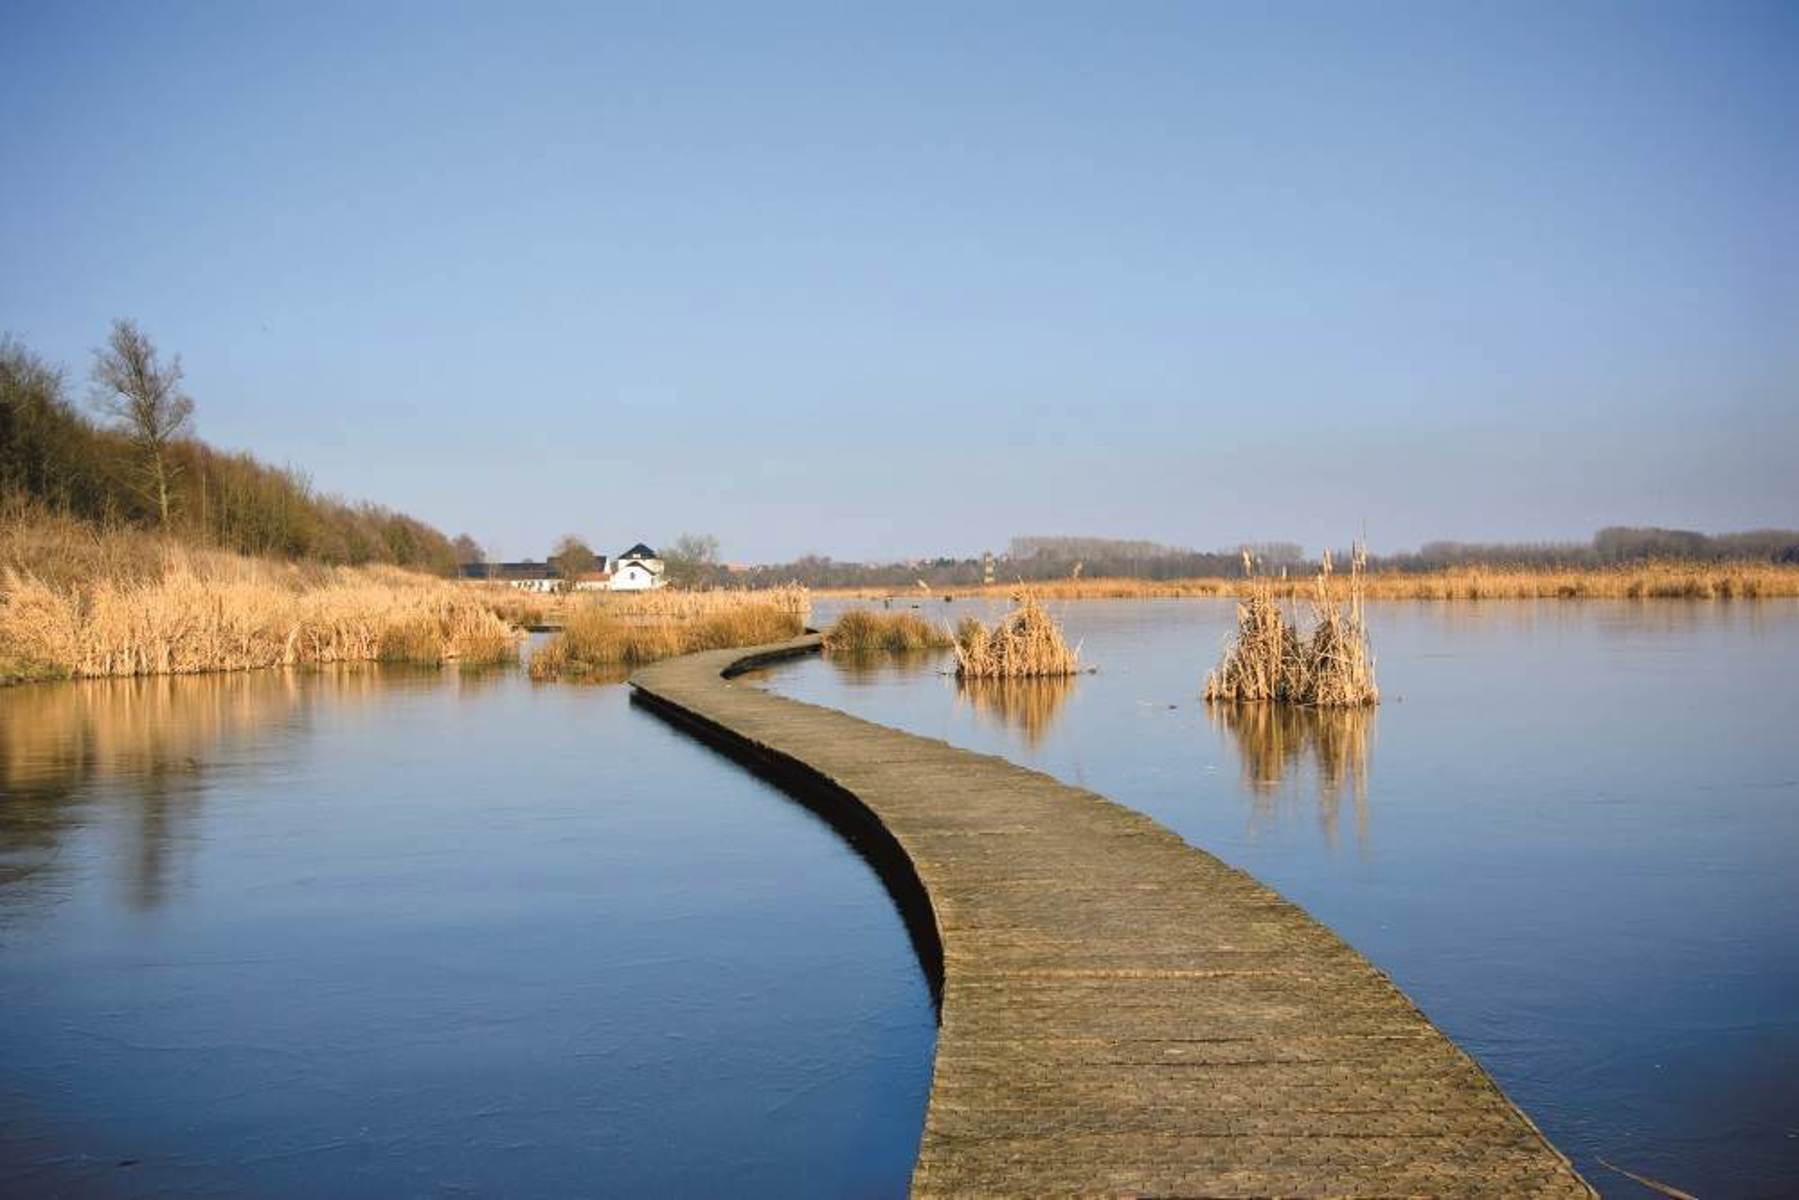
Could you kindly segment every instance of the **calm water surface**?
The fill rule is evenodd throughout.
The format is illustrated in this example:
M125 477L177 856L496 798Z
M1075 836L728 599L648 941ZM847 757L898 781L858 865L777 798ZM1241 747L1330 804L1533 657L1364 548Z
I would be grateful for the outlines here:
M775 690L1030 765L1138 808L1296 900L1380 965L1502 1085L1607 1195L1649 1195L1596 1162L1599 1157L1706 1197L1799 1195L1799 603L1520 603L1375 605L1370 620L1386 700L1375 713L1333 717L1210 714L1197 693L1233 618L1228 601L1088 601L1056 609L1099 673L1058 685L958 687L941 659L880 666L811 659L761 674ZM1001 605L928 603L923 613L948 620Z
M57 685L0 690L0 1195L902 1195L917 1146L936 1032L927 989L901 921L873 871L809 811L627 703L623 687L533 686L518 673L483 676L365 670Z

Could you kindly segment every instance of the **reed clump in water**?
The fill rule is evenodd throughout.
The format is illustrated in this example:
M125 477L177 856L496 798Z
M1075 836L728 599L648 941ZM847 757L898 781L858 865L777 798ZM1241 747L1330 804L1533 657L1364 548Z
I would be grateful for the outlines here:
M1074 675L1079 672L1078 649L1069 647L1057 623L1031 593L1018 594L1016 607L991 629L976 617L964 618L957 627L955 643L958 677L979 679Z
M661 615L622 615L610 606L596 605L571 609L565 627L532 655L529 672L533 680L615 680L619 669L683 654L781 641L796 637L804 629L804 613L782 598L772 602L757 599L759 593L739 592L733 605L712 604L687 610L695 615L680 616L676 605L664 608Z
M901 653L950 648L955 642L944 629L912 613L882 613L857 607L844 612L823 635L823 647L832 654L869 655L883 653Z
M1302 635L1296 618L1290 621L1276 598L1274 581L1255 575L1251 557L1245 553L1245 570L1250 582L1249 594L1237 605L1238 629L1217 668L1207 675L1204 696L1210 702L1272 702L1324 707L1359 707L1378 703L1379 691L1364 622L1362 577L1363 555L1359 547L1352 560L1347 612L1332 591L1332 563L1327 553L1313 585L1311 631Z

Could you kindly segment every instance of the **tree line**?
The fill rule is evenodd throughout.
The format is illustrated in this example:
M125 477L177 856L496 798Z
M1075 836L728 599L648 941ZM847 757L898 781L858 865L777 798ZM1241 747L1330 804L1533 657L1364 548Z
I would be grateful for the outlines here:
M85 411L72 398L65 374L10 337L0 337L0 499L37 505L96 522L155 530L189 542L236 552L344 564L386 563L434 571L449 571L458 559L449 537L425 522L378 505L348 502L316 493L304 473L210 447L192 434L193 399L183 390L180 358L165 358L133 322L120 319L93 358Z
M1651 527L1607 527L1585 542L1485 543L1434 541L1412 551L1369 557L1370 569L1413 573L1476 565L1505 568L1558 569L1599 568L1651 561L1748 561L1799 564L1799 531L1777 529L1710 535L1692 531ZM992 559L995 582L1042 582L1076 577L1163 580L1216 577L1233 578L1241 574L1245 550L1253 556L1260 571L1310 573L1319 562L1294 543L1279 542L1247 544L1215 551L1201 551L1127 539L1028 536L1012 538L1006 551ZM731 573L732 584L756 586L793 582L808 586L915 589L920 581L934 590L978 585L986 578L986 557L947 557L888 563L845 562L810 554L787 563L758 566ZM1333 551L1336 562L1347 562L1349 550Z

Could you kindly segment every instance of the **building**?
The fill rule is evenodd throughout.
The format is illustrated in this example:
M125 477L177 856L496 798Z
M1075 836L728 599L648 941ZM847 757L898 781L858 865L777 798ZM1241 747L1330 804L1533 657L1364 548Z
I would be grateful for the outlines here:
M556 592L565 588L565 581L553 564L526 560L518 562L494 562L463 564L458 569L459 579L499 583L522 590L543 593ZM580 575L572 584L574 590L606 590L613 580L605 556L596 556L595 568Z
M617 591L632 591L649 590L665 586L666 565L653 549L642 543L638 543L618 556L610 581L611 589Z

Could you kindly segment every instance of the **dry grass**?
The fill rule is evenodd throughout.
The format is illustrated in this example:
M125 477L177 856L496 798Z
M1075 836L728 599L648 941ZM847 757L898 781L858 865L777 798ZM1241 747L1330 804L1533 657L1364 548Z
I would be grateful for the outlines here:
M1251 558L1245 553L1245 567L1252 584L1248 597L1238 604L1238 629L1218 666L1206 679L1204 695L1208 701L1281 703L1326 707L1356 707L1378 703L1379 693L1364 623L1361 560L1359 551L1352 562L1347 613L1333 591L1331 562L1327 554L1312 587L1312 630L1302 637L1296 619L1289 621L1276 596L1273 580L1254 576Z
M833 654L857 654L902 653L951 647L955 642L944 629L909 612L882 613L867 609L851 609L841 614L824 635L823 644L826 651Z
M810 593L804 587L788 586L765 589L714 589L700 592L663 589L641 592L596 591L537 593L485 581L462 581L459 586L476 595L508 621L521 628L563 628L581 614L600 613L631 621L683 621L740 608L747 603L767 604L796 613L803 623L810 614Z
M1719 599L1799 597L1799 566L1758 562L1712 563L1652 562L1612 568L1553 570L1471 567L1420 573L1384 572L1363 577L1366 599L1401 600L1583 599ZM1247 597L1264 584L1277 599L1307 599L1313 585L1305 578L1262 580L1200 578L1162 581L1120 578L1071 579L1031 583L1031 591L1043 600ZM1017 584L956 587L958 596L1007 596ZM869 599L893 595L887 589L839 589L819 594Z
M804 630L804 612L794 607L791 595L769 600L765 592L704 593L736 597L729 605L714 602L701 606L664 605L658 618L642 607L622 613L612 605L600 604L571 608L566 625L532 656L529 668L532 679L616 680L618 669L687 653L777 642L795 637Z
M1072 675L1079 672L1078 648L1069 648L1058 625L1032 593L1020 593L1017 598L1017 606L991 630L977 618L965 617L956 628L957 676L981 679Z
M358 568L304 566L188 547L176 542L132 531L99 531L81 523L39 515L9 524L0 540L0 680L176 674L370 660L495 662L512 658L516 644L508 626L477 598L435 577L386 566Z
M512 627L521 630L539 629L554 622L558 597L530 592L500 584L465 581L457 584Z

